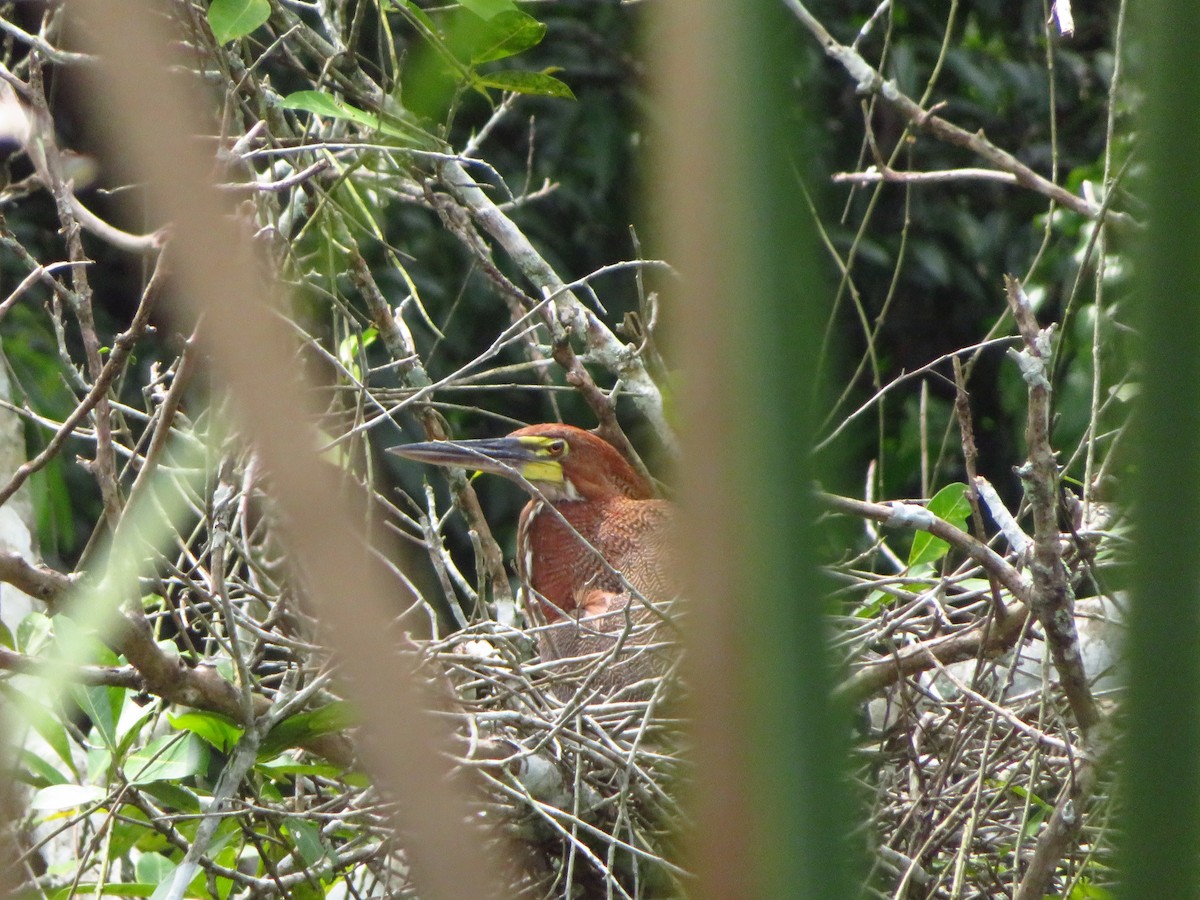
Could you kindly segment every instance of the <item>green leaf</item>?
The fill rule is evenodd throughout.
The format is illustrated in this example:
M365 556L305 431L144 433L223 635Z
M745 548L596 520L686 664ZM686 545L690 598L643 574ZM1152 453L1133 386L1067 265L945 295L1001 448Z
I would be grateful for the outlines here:
M107 795L107 790L95 785L55 784L43 788L35 792L29 803L31 809L42 811L60 811L94 804L103 800Z
M11 684L0 683L0 700L7 701L23 723L33 728L38 734L54 751L73 774L78 774L71 748L71 740L66 731L66 727L60 717L44 706L34 692L18 690Z
M48 554L58 548L74 545L76 526L71 493L64 475L64 466L62 458L55 458L44 468L34 473L30 478L31 493L37 525L37 532L43 553Z
M99 633L93 628L84 626L71 617L59 616L54 619L54 636L55 652L58 658L75 664L92 663L102 665L116 665L119 661L117 654L101 640Z
M110 771L113 765L114 753L112 749L102 744L88 747L86 752L85 777L90 783L100 783L101 779L106 779L110 777Z
M53 623L49 617L38 611L32 611L24 617L18 625L16 636L17 645L16 649L29 655L37 655L51 640L53 636Z
M114 756L119 759L124 759L130 748L141 740L143 728L152 718L156 718L158 714L156 709L152 706L145 708L140 715L134 715L138 707L134 704L130 704L129 714L121 716L118 722L118 743L114 751Z
M460 0L460 5L487 21L504 12L515 12L516 8L512 0Z
M306 90L292 93L282 99L281 104L283 108L307 112L336 119L354 122L368 129L421 146L430 146L436 142L419 127L397 119L387 118L360 109L320 91Z
M1128 381L1119 385L1112 387L1109 392L1111 396L1122 402L1127 402L1137 397L1141 391L1141 384L1138 382Z
M276 725L263 740L259 753L259 759L267 759L308 739L343 730L351 726L355 721L350 704L346 702L336 702L317 709L292 716Z
M574 100L575 96L569 87L563 82L546 73L514 71L504 71L477 75L477 84L487 87L524 94L564 98Z
M952 483L939 490L928 504L929 511L959 528L965 530L967 521L971 513L971 509L967 494L967 485L960 483Z
M967 485L960 483L954 483L944 487L929 501L928 510L958 528L964 530L970 513L970 504L966 497ZM940 559L949 550L949 545L942 540L922 531L914 536L908 563L910 568L925 563L931 563Z
M208 763L208 749L199 739L192 735L169 734L159 737L146 746L132 753L124 763L123 771L130 784L139 785L160 781L178 781L205 771Z
M161 854L153 852L140 854L135 866L135 874L138 881L151 884L161 884L175 868L175 863Z
M149 896L154 900L164 900L169 897L177 896L175 881L175 874L180 864L173 864L168 872L165 873L161 880L155 883L156 887ZM195 896L191 890L184 892L184 896Z
M884 591L874 591L854 614L858 618L870 619L878 615L879 611L892 600L892 596Z
M141 852L171 851L171 846L165 838L150 826L150 821L142 810L129 804L125 804L112 811L120 814L111 820L108 843L106 849L112 859L119 859L136 847Z
M1066 900L1110 900L1115 896L1113 892L1100 885L1093 884L1086 878L1081 878L1072 889Z
M359 353L369 348L378 339L378 329L369 326L360 333L352 332L344 337L339 343L337 355L339 360L355 380L361 380L362 376L359 365Z
M169 781L159 781L140 787L144 793L155 798L163 808L171 811L189 813L197 813L201 811L200 798L193 791Z
M267 20L270 14L269 0L213 0L208 12L209 24L218 43L222 45L250 34Z
M194 711L177 715L168 715L168 720L173 727L182 731L188 731L198 736L220 751L226 753L230 751L245 731L230 719L217 713Z
M155 891L156 885L139 883L118 883L106 883L101 887L94 883L81 883L77 885L65 887L49 896L54 900L66 900L79 895L99 894L107 896L130 897L151 897Z
M326 857L326 849L322 842L319 827L314 823L295 818L290 818L285 821L283 829L293 840L298 851L305 864L311 867L316 865Z
M103 739L105 746L111 750L116 748L117 742L116 728L125 692L123 688L96 686L75 686L72 691L72 695L80 707L89 717Z
M281 104L284 108L311 112L318 115L363 122L368 125L373 124L373 119L367 113L354 107L336 100L331 96L320 91L306 90L291 93L282 99Z
M18 752L18 756L20 764L20 779L36 787L43 787L51 785L68 783L69 779L67 775L57 769L46 759L42 756L22 747Z
M397 6L401 7L427 30L431 33L436 33L438 30L436 25L426 12L415 3L410 0L394 0Z
M255 767L270 778L280 779L298 775L302 775L334 779L345 773L343 768L327 764L301 763L287 757L278 757L258 764Z
M1003 782L997 779L987 779L988 783L994 787L1006 789L1022 800L1030 800L1043 813L1048 814L1053 813L1054 809L1053 805L1036 793L1018 784Z
M533 47L541 42L547 30L545 25L527 14L514 10L496 15L489 23L486 28L479 36L471 54L471 62L476 65L509 57Z

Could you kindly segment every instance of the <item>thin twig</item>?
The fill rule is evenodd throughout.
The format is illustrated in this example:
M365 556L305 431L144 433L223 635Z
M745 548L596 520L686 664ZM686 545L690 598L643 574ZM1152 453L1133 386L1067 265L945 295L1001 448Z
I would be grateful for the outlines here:
M350 276L361 295L391 357L398 362L405 382L419 391L429 391L434 385L415 347L412 336L402 318L394 314L361 254L356 253L351 256ZM514 600L504 566L503 554L488 524L473 488L462 471L451 470L448 475L457 505L466 518L470 528L478 537L483 557L497 602L502 608L513 609ZM415 411L424 426L427 440L445 440L448 436L437 413L427 404L420 404Z
M786 4L820 44L827 55L841 64L854 81L860 93L877 95L903 115L914 127L950 144L967 149L983 158L996 168L1014 176L1019 184L1046 196L1065 207L1090 219L1098 219L1103 210L1039 175L1011 154L993 144L980 132L972 133L925 109L899 90L894 81L885 79L855 50L837 42L799 0L785 0ZM1109 211L1107 215L1114 222L1131 225L1131 220L1126 214Z
M1011 648L1023 630L1027 613L1028 581L1015 567L985 544L921 506L896 502L881 504L821 493L817 499L836 512L872 519L886 524L923 531L942 539L973 560L1007 589L1015 600L1004 605L1004 614L993 621L986 618L967 630L906 647L887 658L867 664L845 679L835 690L836 697L849 700L863 699L905 676L929 669L937 661L948 663L973 658L983 651L996 652Z
M835 183L868 184L886 182L902 184L942 184L957 181L989 181L1014 185L1021 184L1014 173L991 169L966 167L951 170L929 171L898 171L886 166L872 166L861 172L842 172L833 174L830 179Z
M661 391L648 373L642 360L593 313L584 306L544 258L538 253L529 240L496 205L459 162L447 159L439 168L442 180L454 196L493 238L497 240L531 282L553 300L558 321L584 342L592 359L621 378L632 401L646 417L666 449L673 457L679 454L673 428L667 423Z
M6 485L0 489L0 506L7 502L30 476L41 469L60 452L63 445L72 435L76 428L104 398L115 380L124 370L125 364L137 342L145 333L160 285L158 278L159 268L144 292L140 304L128 329L114 339L108 358L93 383L87 395L79 402L44 448L37 456L18 467Z
M1095 729L1085 741L1086 753L1077 757L1069 778L1060 793L1053 812L1038 837L1037 843L1013 900L1040 900L1051 892L1052 880L1060 863L1082 828L1086 807L1098 785L1101 765L1107 758L1113 747L1111 737L1097 735L1102 729Z

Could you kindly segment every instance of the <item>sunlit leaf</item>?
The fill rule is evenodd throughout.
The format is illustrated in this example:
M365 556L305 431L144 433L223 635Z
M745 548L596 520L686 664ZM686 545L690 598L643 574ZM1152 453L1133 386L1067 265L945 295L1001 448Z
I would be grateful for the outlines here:
M190 813L197 813L201 811L201 804L200 799L195 792L169 781L159 781L141 786L141 790L146 794L155 798L161 807L172 811Z
M343 768L327 764L305 763L297 762L287 757L278 757L258 764L257 768L272 778L281 778L299 775L304 775L327 778L336 778L343 774Z
M283 827L286 832L294 841L304 863L309 866L314 866L323 860L326 855L326 849L321 839L320 830L315 823L296 818L288 818Z
M75 686L72 691L72 695L81 708L89 717L109 749L115 749L117 742L116 726L125 692L123 688L98 686Z
M209 712L192 711L178 715L168 715L168 720L174 728L195 734L222 752L229 752L244 733L243 729L225 716Z
M150 852L141 854L138 859L135 866L135 873L138 881L154 884L160 884L165 881L176 866L171 860L159 853Z
M372 345L378 339L378 329L369 326L360 333L356 332L349 333L339 342L338 351L338 359L352 376L357 380L361 381L362 375L359 365L360 351L364 351Z
M75 760L71 750L71 740L67 733L65 725L56 714L42 704L42 700L31 692L16 689L12 684L0 683L0 699L11 706L9 708L19 713L21 721L32 728L54 751L74 776L78 777ZM69 779L50 779L57 782ZM36 778L38 773L32 773Z
M966 497L967 485L960 483L954 483L941 488L929 502L928 510L958 528L965 530L966 523L970 513L970 504ZM908 562L910 568L925 563L931 563L941 558L949 550L949 545L944 541L922 531L915 534Z
M107 796L107 790L95 785L55 784L39 789L32 797L29 804L31 809L39 811L57 811L92 805L101 801Z
M496 89L524 94L555 97L575 100L573 92L565 83L545 73L510 71L477 75L478 84Z
M69 776L55 768L52 763L40 755L24 748L20 748L18 752L20 779L36 787L69 783Z
M24 617L18 625L16 635L16 649L31 656L40 652L53 637L53 623L49 617L38 611L32 611Z
M421 146L434 144L433 138L417 126L392 118L365 111L320 91L305 90L292 93L282 99L281 104L283 108L304 111L327 117L353 122L371 130Z
M512 0L459 0L462 6L484 19L489 20L502 13L509 12L515 12L516 8Z
M496 15L478 39L478 45L472 50L471 60L474 65L510 57L539 44L546 33L546 26L529 15L516 10Z
M110 666L119 664L119 657L101 638L95 629L83 626L70 617L62 616L54 618L54 641L58 657L74 664L91 663ZM113 711L119 712L120 704Z
M267 20L270 14L269 0L213 0L208 12L209 24L218 43L224 44L250 34Z
M137 883L107 882L102 885L84 882L77 885L66 887L49 895L54 900L69 900L74 896L99 894L106 896L131 897L151 897L156 889L156 884Z
M355 721L350 703L344 702L334 702L318 709L298 714L287 719L272 728L262 743L259 753L260 758L268 758L286 749L309 739L343 730L351 726Z
M131 754L122 766L126 778L131 784L138 785L159 781L177 781L197 774L207 769L208 751L206 745L193 735L170 734L157 738L145 747Z
M1087 878L1081 878L1074 886L1067 896L1068 900L1109 900L1115 896L1111 890L1100 885L1092 884Z

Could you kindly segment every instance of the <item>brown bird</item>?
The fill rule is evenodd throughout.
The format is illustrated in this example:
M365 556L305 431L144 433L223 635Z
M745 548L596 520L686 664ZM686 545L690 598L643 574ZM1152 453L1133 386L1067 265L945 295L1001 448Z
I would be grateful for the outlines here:
M591 670L586 683L611 697L645 697L649 692L646 679L665 670L671 659L661 605L674 599L678 588L667 556L671 538L672 504L654 498L651 486L614 447L595 434L564 424L543 424L524 427L500 439L419 443L390 448L397 455L424 462L497 474L519 483L532 497L520 515L517 543L517 565L526 615L537 628L539 652L544 661L598 658L600 668Z

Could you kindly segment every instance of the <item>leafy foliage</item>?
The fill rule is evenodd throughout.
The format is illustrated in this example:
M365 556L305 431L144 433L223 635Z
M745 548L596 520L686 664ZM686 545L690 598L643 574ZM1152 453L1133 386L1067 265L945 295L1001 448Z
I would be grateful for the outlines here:
M270 14L269 0L214 0L208 11L208 20L218 44L224 44L245 37L266 22Z

